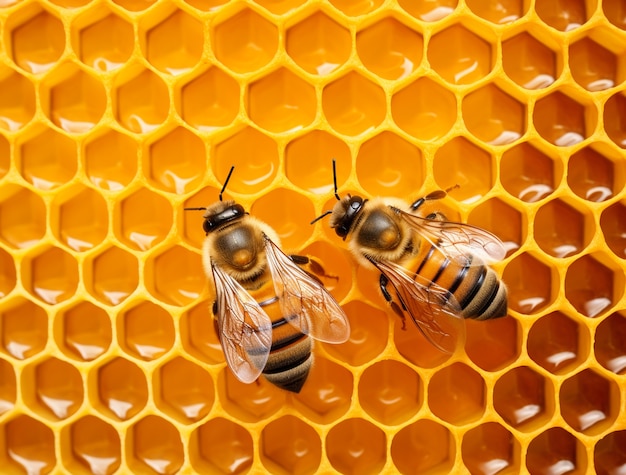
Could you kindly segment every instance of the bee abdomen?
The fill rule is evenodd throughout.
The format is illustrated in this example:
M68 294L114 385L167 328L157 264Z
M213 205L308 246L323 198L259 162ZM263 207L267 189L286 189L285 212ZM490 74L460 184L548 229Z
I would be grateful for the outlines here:
M490 268L485 266L463 267L463 279L454 293L461 307L463 317L479 320L484 320L502 317L507 315L507 291L505 286L500 280L495 272Z
M285 390L298 393L301 389L306 380L312 364L312 356L311 349L312 345L310 337L301 333L297 333L288 337L284 337L278 340L274 340L270 354L263 372L264 376L272 383Z

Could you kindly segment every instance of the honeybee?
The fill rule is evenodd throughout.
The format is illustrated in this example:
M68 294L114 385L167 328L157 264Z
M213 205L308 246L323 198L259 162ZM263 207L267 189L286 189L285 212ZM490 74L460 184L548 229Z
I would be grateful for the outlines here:
M206 236L203 245L202 259L205 272L216 293L212 309L219 338L228 365L237 379L245 383L252 383L262 374L272 383L285 390L298 393L305 382L313 361L311 338L326 342L343 343L349 338L349 323L341 307L312 272L323 272L319 264L305 256L289 256L281 251L279 237L271 227L247 213L241 205L233 201L222 201L222 196L234 168L230 170L219 196L219 201L206 208L185 208L185 210L205 210L203 225ZM309 263L311 272L302 269Z
M452 353L461 344L464 333L464 319L487 320L507 315L507 288L489 264L505 258L506 250L500 239L488 232L472 225L448 221L442 212L425 213L426 203L444 198L448 192L440 190L433 192L411 203L398 198L376 198L369 200L359 196L347 196L340 198L337 192L336 168L333 160L333 178L337 203L334 208L315 219L312 223L330 214L330 224L338 236L347 242L348 248L361 265L375 267L380 273L379 285L384 298L404 321L405 314L409 315L417 327L429 341L442 351ZM391 295L389 283L396 298Z

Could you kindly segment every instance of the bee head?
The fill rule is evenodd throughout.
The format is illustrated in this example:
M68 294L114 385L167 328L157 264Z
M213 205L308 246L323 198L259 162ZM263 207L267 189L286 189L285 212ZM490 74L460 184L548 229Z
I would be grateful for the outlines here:
M332 212L330 224L338 236L345 239L350 230L353 226L356 218L362 209L367 200L359 196L354 196L348 195L335 204Z
M242 218L246 213L242 205L238 204L233 201L228 202L219 202L207 208L204 216L203 227L204 230L207 235L214 230L219 228L225 224L234 222Z

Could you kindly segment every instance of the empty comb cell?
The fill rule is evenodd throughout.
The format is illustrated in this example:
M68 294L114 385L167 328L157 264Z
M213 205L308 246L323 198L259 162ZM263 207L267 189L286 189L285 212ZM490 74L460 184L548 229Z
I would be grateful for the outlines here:
M0 62L0 472L7 475L60 473L110 475L125 473L160 474L468 473L473 475L622 474L626 466L623 380L626 367L626 6L623 0L375 0L312 2L301 0L190 0L172 3L143 0L23 2L0 0L4 47ZM202 210L221 199L241 203L245 211L276 230L286 254L308 256L307 271L321 266L320 280L346 313L352 331L345 343L313 342L313 364L299 394L283 391L263 377L246 385L235 377L226 360L213 313L215 288L208 284L201 257L206 235ZM506 317L484 321L451 319L459 345L444 353L382 296L379 270L360 266L324 216L342 196L395 197L411 202L446 189L445 199L427 199L419 210L494 233L504 244L504 257L492 266L509 291ZM227 189L221 189L234 165Z

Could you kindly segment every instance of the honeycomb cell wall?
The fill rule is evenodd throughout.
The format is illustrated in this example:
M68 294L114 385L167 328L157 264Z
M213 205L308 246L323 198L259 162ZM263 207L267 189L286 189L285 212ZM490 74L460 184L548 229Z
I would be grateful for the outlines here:
M626 6L623 0L369 0L249 0L109 0L0 0L0 469L3 474L343 473L614 474L626 471ZM227 368L212 321L210 295L201 261L202 216L182 209L214 203L232 165L236 168L225 194L276 229L286 250L316 256L324 262L332 294L340 301L352 326L351 338L340 346L315 342L315 364L301 394L287 394L262 379L250 385L241 384ZM406 327L383 302L375 272L359 267L325 219L311 226L309 222L333 206L332 159L336 159L339 193L414 199L438 189L452 189L442 205L450 216L492 231L504 241L508 256L495 267L509 287L509 316L491 322L468 322L465 348L449 356L437 350L409 323Z

